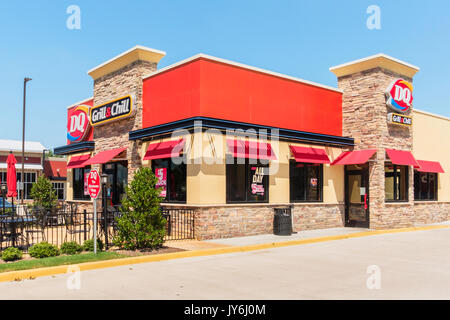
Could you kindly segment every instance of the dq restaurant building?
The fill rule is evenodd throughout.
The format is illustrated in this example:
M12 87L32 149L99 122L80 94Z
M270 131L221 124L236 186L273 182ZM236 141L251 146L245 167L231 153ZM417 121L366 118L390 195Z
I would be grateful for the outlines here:
M120 204L126 185L139 167L151 167L157 176L164 207L189 209L194 212L195 238L206 239L273 233L274 208L291 207L294 231L347 226L377 229L405 227L450 220L450 119L415 109L413 105L413 78L420 68L383 54L377 55L329 68L337 76L338 88L328 86L202 54L197 55L159 70L158 65L165 52L137 46L87 72L94 80L93 97L68 107L67 132L67 145L55 148L55 154L67 155L67 199L91 210L92 203L86 191L85 178L90 169L96 169L109 176L109 193L112 204Z

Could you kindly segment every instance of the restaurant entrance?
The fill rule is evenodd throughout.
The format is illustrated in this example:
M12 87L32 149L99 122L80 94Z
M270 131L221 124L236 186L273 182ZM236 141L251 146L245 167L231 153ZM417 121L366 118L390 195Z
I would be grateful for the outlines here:
M345 165L345 227L358 227L369 228L369 167L367 163L362 165Z
M108 198L111 199L110 205L117 205L121 203L121 200L125 194L125 190L127 185L128 175L127 161L122 161L118 162L107 163L103 165L103 173L108 175L108 180L107 191Z

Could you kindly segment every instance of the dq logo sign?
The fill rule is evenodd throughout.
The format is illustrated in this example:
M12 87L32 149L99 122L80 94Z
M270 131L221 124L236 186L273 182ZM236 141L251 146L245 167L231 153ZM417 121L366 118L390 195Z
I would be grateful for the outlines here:
M90 127L90 123L88 117L90 107L83 105L79 105L72 111L68 117L67 132L67 138L69 141L76 142L82 141L86 136L89 131Z
M412 97L413 86L408 82L402 79L397 79L391 83L386 92L387 99L387 105L397 111L404 113L408 111L412 107L413 95Z

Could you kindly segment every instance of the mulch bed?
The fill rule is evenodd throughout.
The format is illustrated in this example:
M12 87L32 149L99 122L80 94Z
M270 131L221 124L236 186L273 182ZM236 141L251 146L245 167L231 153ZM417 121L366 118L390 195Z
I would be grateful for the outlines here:
M111 251L131 257L146 255L151 255L160 254L171 253L185 251L187 250L176 248L163 246L159 249L153 250L126 250L115 248L110 248L109 251Z

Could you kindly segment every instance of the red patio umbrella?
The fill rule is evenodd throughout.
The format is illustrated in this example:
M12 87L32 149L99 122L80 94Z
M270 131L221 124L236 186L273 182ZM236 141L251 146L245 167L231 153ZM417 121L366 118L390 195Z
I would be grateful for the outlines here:
M17 161L14 156L13 153L10 153L7 159L7 184L8 190L7 197L17 197L17 184L16 169L15 165Z

